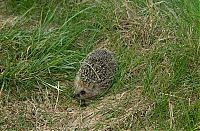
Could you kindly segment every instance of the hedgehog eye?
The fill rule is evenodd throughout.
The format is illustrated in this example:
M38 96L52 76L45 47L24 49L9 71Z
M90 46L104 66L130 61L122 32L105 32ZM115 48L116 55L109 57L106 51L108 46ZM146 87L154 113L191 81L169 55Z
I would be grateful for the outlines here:
M86 93L86 91L82 90L80 91L80 95L85 95Z

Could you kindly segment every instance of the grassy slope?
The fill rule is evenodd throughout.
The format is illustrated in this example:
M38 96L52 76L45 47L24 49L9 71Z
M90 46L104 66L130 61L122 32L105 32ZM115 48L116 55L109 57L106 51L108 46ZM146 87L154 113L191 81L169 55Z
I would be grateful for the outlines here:
M146 2L142 0L137 2L133 1L127 3L123 0L115 1L116 0L95 1L69 2L65 1L57 2L45 2L45 0L40 3L28 2L24 0L19 1L19 3L9 0L7 3L7 12L14 14L19 17L11 24L7 24L1 29L0 38L0 66L1 100L1 106L4 106L6 111L10 107L9 104L16 100L28 100L33 99L42 103L47 98L52 98L52 103L57 102L60 107L64 110L69 107L73 103L70 97L72 90L72 82L79 65L79 61L83 59L85 55L93 49L99 47L106 47L115 52L116 57L119 64L119 69L113 86L109 94L113 95L123 92L129 96L121 101L120 110L114 109L105 115L106 120L121 119L120 115L130 107L124 103L128 103L133 106L134 102L129 102L135 97L130 93L137 87L141 88L143 97L147 96L154 104L154 108L152 108L150 115L146 114L147 122L143 122L143 118L133 125L133 114L126 116L124 113L125 120L120 121L119 127L116 123L111 123L111 127L117 129L140 129L144 127L153 129L172 130L184 129L189 130L199 129L200 112L199 109L199 88L200 84L199 51L200 15L199 2L186 0L180 1L160 1L154 3L150 0ZM15 116L16 120L11 119L6 122L5 115L2 115L2 120L0 124L4 125L5 129L11 128L21 129L25 128L29 125L35 126L33 121L26 121L22 115L19 114ZM61 88L59 102L56 100L58 88ZM102 128L102 123L97 123L94 128ZM91 108L97 106L98 100L91 104ZM8 122L18 123L16 128ZM104 116L104 111L99 114ZM47 113L45 119L49 119ZM51 122L46 125L51 126ZM47 95L50 91L50 96ZM12 126L5 126L7 124ZM1 113L5 112L1 110Z

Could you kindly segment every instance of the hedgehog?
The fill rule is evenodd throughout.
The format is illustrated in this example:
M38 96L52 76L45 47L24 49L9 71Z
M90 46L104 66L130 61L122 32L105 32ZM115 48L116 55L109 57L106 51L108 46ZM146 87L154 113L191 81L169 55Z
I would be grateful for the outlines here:
M79 70L76 75L76 77L74 83L75 90L74 93L74 98L78 99L76 100L81 100L84 102L86 100L95 98L97 95L101 94L111 87L112 81L113 81L117 66L116 63L114 56L114 54L110 51L106 49L96 49L87 55L85 59L82 63Z

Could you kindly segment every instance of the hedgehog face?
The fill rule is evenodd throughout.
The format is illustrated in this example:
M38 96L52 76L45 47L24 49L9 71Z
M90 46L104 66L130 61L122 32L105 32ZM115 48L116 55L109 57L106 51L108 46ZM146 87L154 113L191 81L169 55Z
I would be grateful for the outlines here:
M96 91L97 93L95 86L91 84L89 86L88 84L86 85L82 86L84 85L78 85L78 87L76 89L74 94L74 98L78 100L83 100L90 99L96 96L97 95Z

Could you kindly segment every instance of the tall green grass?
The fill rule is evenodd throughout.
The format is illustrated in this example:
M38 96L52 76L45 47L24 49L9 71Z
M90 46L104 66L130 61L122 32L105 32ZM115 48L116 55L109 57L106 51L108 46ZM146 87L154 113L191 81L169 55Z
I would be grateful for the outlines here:
M15 23L11 26L7 25L1 30L0 37L0 66L1 72L0 76L1 90L5 92L10 91L19 95L25 90L33 90L39 86L56 87L58 81L72 82L80 65L79 62L92 50L100 46L106 47L114 52L118 63L118 69L115 82L111 90L114 92L119 92L125 90L134 89L137 85L144 88L144 95L146 95L156 103L153 116L150 119L150 123L154 124L156 129L165 129L177 130L181 129L188 130L192 130L199 129L200 112L199 109L200 64L199 50L200 18L200 2L195 0L159 1L158 0L153 3L142 0L138 1L129 1L127 7L123 0L117 1L113 0L97 1L80 1L76 2L70 1L39 1L41 2L23 0L19 1L10 0L6 2L9 13L15 13L18 17ZM173 105L173 110L174 118L170 117L169 103ZM61 87L62 90L67 90L69 95L73 85L69 87Z

